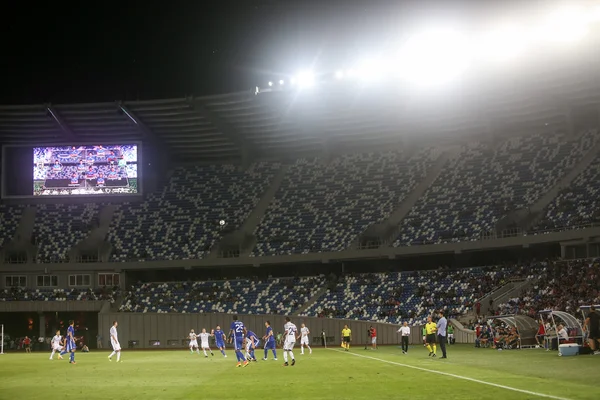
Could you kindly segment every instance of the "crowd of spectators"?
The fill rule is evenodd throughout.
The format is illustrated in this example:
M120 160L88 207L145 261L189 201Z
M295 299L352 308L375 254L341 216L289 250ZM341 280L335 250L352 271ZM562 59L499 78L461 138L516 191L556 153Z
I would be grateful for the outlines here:
M547 268L542 269L537 282L518 296L510 299L505 303L499 305L494 311L495 315L506 314L524 314L536 319L539 311L547 309L568 312L574 315L579 314L579 305L600 304L600 260L553 261L548 264Z

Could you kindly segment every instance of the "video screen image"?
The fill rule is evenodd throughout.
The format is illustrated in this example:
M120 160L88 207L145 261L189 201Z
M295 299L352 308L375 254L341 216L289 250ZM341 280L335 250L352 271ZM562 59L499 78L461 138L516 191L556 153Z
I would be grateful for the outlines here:
M33 185L33 195L61 195L134 194L138 193L138 145L99 145L97 146L77 146L43 147L34 148Z

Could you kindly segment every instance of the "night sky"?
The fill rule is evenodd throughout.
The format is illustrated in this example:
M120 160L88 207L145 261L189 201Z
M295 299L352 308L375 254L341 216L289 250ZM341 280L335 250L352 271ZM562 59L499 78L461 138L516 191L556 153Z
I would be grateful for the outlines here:
M22 0L3 10L1 17L0 104L61 103L148 99L218 94L251 89L256 85L263 86L270 80L284 78L300 69L333 70L344 66L356 57L386 46L386 41L424 15L463 18L470 18L479 1L443 2L420 2L344 0L269 0L108 1L43 2Z

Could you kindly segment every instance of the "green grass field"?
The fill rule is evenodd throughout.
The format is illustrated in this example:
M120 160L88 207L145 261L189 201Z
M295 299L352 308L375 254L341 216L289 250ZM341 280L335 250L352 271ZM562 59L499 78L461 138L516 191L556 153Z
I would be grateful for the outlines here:
M348 354L340 349L315 349L312 355L300 355L299 349L295 349L297 364L293 367L283 367L282 351L278 350L279 361L259 361L244 368L235 368L235 356L230 349L226 359L217 353L208 359L185 351L123 351L122 363L108 362L108 352L77 353L77 365L69 365L68 359L48 361L49 353L10 353L0 356L0 400L29 399L51 400L56 399L189 399L193 398L246 399L292 398L313 400L324 399L435 399L441 397L448 399L530 399L551 398L574 399L600 399L600 356L558 357L557 353L542 350L498 351L458 345L449 347L448 359L430 359L424 347L412 346L408 355L402 355L399 348L390 346L367 352L361 347L354 347Z

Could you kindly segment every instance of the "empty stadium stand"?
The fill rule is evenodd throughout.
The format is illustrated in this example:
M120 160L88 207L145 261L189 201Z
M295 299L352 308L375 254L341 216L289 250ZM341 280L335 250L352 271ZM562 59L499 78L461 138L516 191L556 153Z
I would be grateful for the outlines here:
M274 176L279 166L277 163L257 163L244 170L234 165L222 165L183 167L177 168L162 191L148 195L144 201L139 203L128 202L118 205L107 239L114 245L113 261L191 259L204 257L220 237L225 229L234 229L240 226L256 204ZM226 221L224 226L219 225L220 220Z
M420 324L435 310L445 309L450 317L463 314L472 308L475 301L506 279L521 273L520 267L486 267L450 271L444 270L398 273L386 273L351 275L346 276L339 281L335 289L330 290L306 309L303 315L376 321L380 322L397 323L407 320L410 325Z
M168 312L191 313L216 312L258 314L291 314L315 294L325 282L325 277L304 277L287 279L275 278L259 280L239 279L227 281L186 282L164 283L148 283L135 286L126 295L119 309L124 312Z
M100 205L95 203L88 203L84 204L41 204L37 206L34 234L38 244L37 262L44 263L64 262L68 261L68 254L71 248L81 241L86 238L91 228L92 221L98 212Z
M496 222L509 211L527 208L549 189L556 181L573 167L594 145L598 139L597 131L588 131L575 139L567 140L560 135L537 135L511 138L498 145L475 144L466 146L459 156L449 162L446 169L432 185L402 223L401 233L393 245L400 246L430 243L450 242L479 239L483 234L494 231Z
M3 301L107 301L114 302L120 291L119 288L98 288L94 290L90 289L38 289L34 290L23 288L12 288L0 290L0 302Z
M567 229L595 223L600 223L600 204L598 198L600 191L600 156L597 155L594 159L589 167L579 174L569 187L563 188L559 194L544 211L542 218L540 219L534 229L536 231L540 231L562 229Z
M253 253L254 256L281 254L303 254L311 252L338 251L346 249L355 238L369 226L387 218L426 174L438 154L433 149L425 149L412 154L396 151L343 155L329 161L321 159L299 159L290 169L263 220L256 230L257 243Z
M12 240L15 233L19 224L23 208L24 207L19 206L15 206L4 204L0 204L0 247L8 244Z

